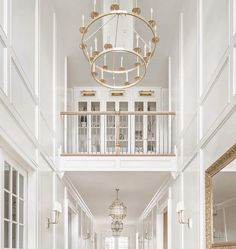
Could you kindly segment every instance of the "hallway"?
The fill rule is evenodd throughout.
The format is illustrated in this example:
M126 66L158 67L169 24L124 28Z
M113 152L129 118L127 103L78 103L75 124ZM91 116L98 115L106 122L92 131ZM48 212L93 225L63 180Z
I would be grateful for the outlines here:
M0 249L222 249L236 249L236 244L236 33L236 0L46 0L0 0Z

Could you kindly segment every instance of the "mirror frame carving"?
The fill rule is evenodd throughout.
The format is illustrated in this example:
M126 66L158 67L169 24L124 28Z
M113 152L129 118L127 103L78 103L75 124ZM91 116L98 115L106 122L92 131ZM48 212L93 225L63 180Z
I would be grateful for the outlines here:
M222 170L224 168L230 163L234 160L236 159L236 143L227 151L215 162L205 171L205 211L206 219L205 217L206 227L206 249L210 249L214 248L221 249L236 249L236 242L232 243L224 243L214 244L213 241L213 190L212 177Z

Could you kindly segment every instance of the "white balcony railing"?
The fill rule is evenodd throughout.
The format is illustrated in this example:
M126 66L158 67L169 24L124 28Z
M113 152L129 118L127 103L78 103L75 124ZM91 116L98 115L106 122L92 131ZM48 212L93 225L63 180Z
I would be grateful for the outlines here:
M87 155L115 156L119 155L126 156L174 156L173 139L173 132L175 112L127 112L94 112L61 112L62 126L62 156L80 156Z

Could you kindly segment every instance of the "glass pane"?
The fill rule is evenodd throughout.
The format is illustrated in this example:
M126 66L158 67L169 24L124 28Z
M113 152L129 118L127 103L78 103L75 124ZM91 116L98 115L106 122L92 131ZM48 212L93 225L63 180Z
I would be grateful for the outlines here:
M87 102L79 102L78 105L79 111L87 111Z
M21 200L19 200L19 221L22 225L24 222L24 202Z
M17 244L17 225L13 223L12 226L12 248L16 248Z
M100 102L91 102L91 111L100 111Z
M10 195L6 192L4 192L4 218L9 219L9 207Z
M17 198L14 196L12 196L12 219L13 221L17 221Z
M24 245L23 241L24 243L24 227L20 225L19 228L19 248L22 249L23 247L23 243Z
M9 164L5 162L4 165L4 185L5 189L10 190L10 166Z
M24 198L24 179L22 175L19 175L19 196L22 198Z
M13 167L12 172L12 192L15 194L17 194L17 172Z
M5 221L4 222L4 248L9 248L9 222Z

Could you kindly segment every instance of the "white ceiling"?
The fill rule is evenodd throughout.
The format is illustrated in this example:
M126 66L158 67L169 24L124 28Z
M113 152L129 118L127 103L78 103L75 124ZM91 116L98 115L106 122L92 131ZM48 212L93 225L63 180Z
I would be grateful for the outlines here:
M98 224L109 224L110 220L108 216L108 208L115 198L115 189L120 188L120 198L127 207L128 211L127 217L125 220L124 224L135 224L142 213L156 192L169 176L169 174L164 172L68 172L67 175L79 192L94 216Z
M89 16L93 5L93 0L54 0L57 8L57 13L59 13L59 26L64 38L65 49L68 56L68 80L69 86L90 86L97 85L90 75L90 69L79 47L81 36L79 32L79 28L81 25L81 16L83 13L87 17ZM154 7L154 15L158 21L158 32L160 39L156 53L148 69L148 72L145 79L140 86L167 86L168 74L167 70L169 49L169 45L175 28L178 21L179 2L182 0L139 0L138 2L142 9L142 15L149 18L150 14L150 8ZM98 4L102 2L102 0L97 0Z

